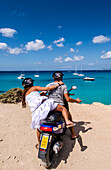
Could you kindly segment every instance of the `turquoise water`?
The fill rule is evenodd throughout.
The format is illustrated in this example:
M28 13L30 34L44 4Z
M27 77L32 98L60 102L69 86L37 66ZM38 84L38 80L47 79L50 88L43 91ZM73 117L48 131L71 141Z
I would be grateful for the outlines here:
M72 96L72 98L76 98L78 97L84 102L82 103L90 104L94 102L100 102L107 105L111 104L111 71L83 71L84 76L87 77L91 77L95 78L95 81L89 82L84 81L83 79L84 77L75 76L73 75L73 71L64 71L64 78L63 80L66 85L67 85L68 89L73 85L77 86L77 90L72 91L72 94L74 91L75 95L76 96ZM19 87L22 88L22 84L21 86L22 80L17 79L17 78L20 74L20 72L0 72L0 93L2 93L9 90L11 88ZM34 79L35 81L34 85L45 86L49 83L53 81L52 76L53 71L39 71L38 73L33 71L26 71L28 72L23 72L25 73L25 77L30 77ZM39 74L39 76L38 78L34 77L35 74Z

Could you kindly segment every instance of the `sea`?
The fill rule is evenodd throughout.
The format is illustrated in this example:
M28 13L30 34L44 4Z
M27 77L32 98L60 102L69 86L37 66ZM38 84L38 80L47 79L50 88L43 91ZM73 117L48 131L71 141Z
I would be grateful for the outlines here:
M81 73L85 75L82 77L73 75L74 71L63 71L64 76L63 77L63 81L67 86L68 90L69 88L70 90L71 86L77 86L77 89L71 91L72 95L74 93L75 95L70 96L75 99L78 98L80 98L84 104L91 104L94 102L98 102L102 103L106 105L110 105L111 103L111 70L95 70L97 71L91 70L93 71L81 71L83 72ZM0 71L0 93L4 93L10 89L18 87L23 89L22 85L22 81L24 80L18 79L18 76L22 73L19 71ZM23 73L25 74L25 78L30 77L33 79L34 79L34 85L39 86L45 87L47 84L53 81L52 75L54 71L24 71ZM88 77L95 78L95 81L84 81L84 77ZM39 75L39 77L35 77L35 75ZM79 70L78 73L80 73Z

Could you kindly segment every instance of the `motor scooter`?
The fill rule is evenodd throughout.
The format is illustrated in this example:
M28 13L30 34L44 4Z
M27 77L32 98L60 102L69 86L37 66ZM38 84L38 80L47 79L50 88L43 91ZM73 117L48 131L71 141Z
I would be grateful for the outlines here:
M66 129L66 124L61 112L54 111L50 111L46 119L40 121L40 129L41 133L40 138L40 143L38 153L38 158L41 159L42 163L42 164L45 168L49 168L52 165L53 157L54 154L58 155L58 153L63 146L62 136L65 135ZM76 86L72 86L70 90L68 90L68 94L71 95L69 92L72 90L77 89L77 87ZM68 102L66 101L65 100L66 108L68 107Z

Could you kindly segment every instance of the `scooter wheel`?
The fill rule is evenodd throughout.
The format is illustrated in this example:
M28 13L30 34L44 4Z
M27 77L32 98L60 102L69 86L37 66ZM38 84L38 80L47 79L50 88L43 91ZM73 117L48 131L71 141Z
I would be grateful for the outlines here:
M52 164L52 160L53 156L54 153L53 148L50 142L49 145L47 149L46 158L44 159L42 159L42 165L46 168L48 169Z

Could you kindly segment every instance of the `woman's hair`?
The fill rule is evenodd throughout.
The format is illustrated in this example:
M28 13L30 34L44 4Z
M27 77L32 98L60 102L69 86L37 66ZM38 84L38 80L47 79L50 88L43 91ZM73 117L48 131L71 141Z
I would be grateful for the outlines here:
M22 87L23 85L24 89L22 92L22 108L26 108L25 95L28 90L33 86L33 82L34 80L30 78L25 78L22 82Z
M26 108L25 96L26 92L31 88L29 87L28 87L24 88L24 90L22 92L22 108Z

